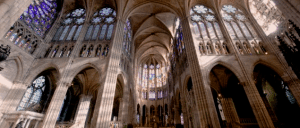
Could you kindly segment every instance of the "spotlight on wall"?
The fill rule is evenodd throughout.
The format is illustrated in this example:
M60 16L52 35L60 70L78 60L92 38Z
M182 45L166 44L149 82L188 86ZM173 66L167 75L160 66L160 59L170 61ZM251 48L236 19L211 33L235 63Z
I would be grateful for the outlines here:
M9 57L11 47L9 45L5 46L2 45L4 44L1 44L0 49L0 62L1 62L7 59L8 55ZM0 67L0 71L4 70L2 69L4 68Z

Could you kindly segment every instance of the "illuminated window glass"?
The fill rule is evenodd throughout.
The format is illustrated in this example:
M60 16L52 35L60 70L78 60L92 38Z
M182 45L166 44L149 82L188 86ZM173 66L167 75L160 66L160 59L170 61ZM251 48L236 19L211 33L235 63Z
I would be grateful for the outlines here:
M77 40L80 32L82 28L83 23L85 22L85 18L86 14L85 13L85 9L78 8L80 9L76 9L66 15L62 18L61 25L58 30L57 30L55 35L53 39L53 41L65 41L63 40L71 41L71 39L76 40ZM68 29L72 28L71 29L71 30Z
M19 111L24 110L28 107L32 105L40 104L39 103L40 101L46 86L45 81L46 83L46 79L45 76L41 76L37 78L32 82L32 85L28 87L19 105L17 109Z
M154 66L152 63L149 68L149 87L151 88L155 88L155 74L154 69L155 71Z
M276 31L278 27L285 19L285 18L280 10L278 9L273 1L274 0L249 0L249 2L250 10L253 16L264 31L266 34L267 35L268 35Z
M151 90L153 91L149 91L149 100L155 100L156 96L155 98L155 91Z
M34 0L29 6L23 13L20 17L21 22L22 21L39 36L44 37L46 33L51 27L56 18L57 14L57 4L56 0Z

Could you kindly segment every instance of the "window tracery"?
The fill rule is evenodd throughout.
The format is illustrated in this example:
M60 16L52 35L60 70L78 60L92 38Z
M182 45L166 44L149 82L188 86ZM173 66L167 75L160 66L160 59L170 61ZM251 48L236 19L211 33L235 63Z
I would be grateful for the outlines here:
M144 91L148 89L149 87L150 91L148 92L149 96L149 99L154 100L157 98L158 99L162 99L163 97L163 92L162 88L166 85L167 78L166 80L165 68L164 64L155 64L158 62L152 63L152 61L151 61L147 63L149 64L143 64L139 66L138 72L138 76L137 83L141 86L141 90Z
M224 47L220 47L218 42L223 42L224 38L217 19L214 12L210 9L202 5L196 5L190 10L191 20L193 24L192 28L194 32L194 37L200 42L199 45L199 50L201 55L205 55L214 54L218 55L225 54L225 52L223 53L220 51L225 51ZM221 46L224 44L220 44Z
M56 0L34 0L29 6L23 13L20 17L20 20L24 22L27 26L35 32L35 33L43 38L48 30L50 29L52 25L56 18L57 14L57 4Z
M131 48L132 36L131 37L132 33L131 27L131 23L127 18L126 24L124 28L124 34L123 45L123 49L125 53L130 56L131 52Z
M17 21L11 28L4 37L13 43L21 49L31 54L33 54L40 43L41 42L40 38L36 36L36 35L32 33L25 27L19 22Z
M260 41L260 39L257 34L253 27L246 16L244 14L242 10L238 9L231 5L223 5L221 12L224 22L225 25L227 29L232 40L236 42L236 47L240 53L240 54L245 55L245 54L250 55L252 54L251 50L255 48L251 47L250 42L256 42L256 43Z
M42 97L46 87L46 77L44 76L40 76L34 80L31 85L31 86L28 87L19 105L17 109L17 111L21 111L24 110L29 107L33 105L36 105L40 103Z
M89 27L87 32L85 36L85 40L94 40L92 41L99 40L111 40L112 34L114 29L114 25L116 16L116 11L113 9L108 7L104 7L106 8L103 8L99 11L95 12L91 21L91 25Z
M265 35L269 35L277 30L278 26L283 22L284 22L285 18L282 14L282 12L278 9L273 1L274 0L249 0L249 2L250 12L251 12L253 16L264 31L267 34Z
M53 38L53 41L62 41L67 40L65 41L77 40L82 28L82 26L85 21L86 12L85 9L79 8L80 9L76 9L64 16L63 20L61 21L61 25L56 32L56 33Z

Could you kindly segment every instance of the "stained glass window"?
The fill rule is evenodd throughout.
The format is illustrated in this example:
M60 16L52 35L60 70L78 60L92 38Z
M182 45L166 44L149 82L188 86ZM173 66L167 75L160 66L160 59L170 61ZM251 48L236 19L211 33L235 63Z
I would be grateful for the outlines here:
M258 42L261 40L260 39L257 35L255 30L253 28L248 19L244 14L242 10L238 9L231 5L224 5L221 11L221 13L223 17L225 25L231 37L231 39L239 43L236 43L236 47L240 54L245 54L252 55L251 50L252 49L253 49L252 45L251 45L247 43L253 41ZM246 43L241 43L243 42L248 42Z
M266 34L267 35L268 35L276 31L278 26L285 20L285 18L280 10L278 9L273 1L274 0L249 0L250 11L258 23L262 28Z
M158 93L158 99L164 98L163 97L163 91L159 90Z
M180 56L184 50L185 49L185 45L183 41L183 37L182 28L180 24L180 20L178 18L176 21L176 28L177 26L176 30L176 34L175 36L176 40L174 41L176 41L175 45L177 50L178 50L178 55Z
M162 74L161 70L162 70L159 63L158 65L157 63L156 68L156 75L157 83L157 87L162 87Z
M124 28L124 34L123 45L123 49L127 55L130 55L131 51L131 42L132 38L131 34L132 36L131 24L129 20L128 21L127 19L126 24Z
M220 53L220 49L215 49L219 51L214 52L212 48L215 45L223 40L224 40L219 24L217 20L214 12L210 9L202 5L196 5L191 9L190 14L192 15L191 19L193 22L194 35L196 39L200 41L199 46L200 54L203 55L211 54L215 53L218 55L220 55L221 51ZM208 42L211 42L209 45ZM218 46L215 48L219 48Z
M286 96L291 104L295 104L296 102L296 101L290 90L288 86L285 85L283 81L281 81L281 85L283 90L284 90Z
M154 66L152 63L149 68L149 87L151 88L155 88L155 74L154 69L155 71Z
M155 98L155 91L153 90L151 91L149 91L149 100L155 100L156 96Z
M78 8L80 9L76 9L69 13L65 16L62 18L61 25L57 31L56 32L55 36L53 37L53 41L62 41L66 40L69 41L73 39L73 40L77 40L77 39L82 28L83 23L85 22L85 18L86 14L85 13L85 9L84 9Z
M147 88L148 82L148 66L145 64L143 68L143 77L141 78L143 78L142 82L142 86L143 88Z
M91 24L86 34L85 40L98 40L96 39L103 40L111 40L112 34L114 29L114 25L116 14L116 10L115 12L112 8L106 7L107 8L102 8L101 10L94 13L93 18L91 21ZM92 34L92 38L91 36ZM99 35L99 39L98 37Z
M27 26L35 32L35 33L43 38L44 37L46 33L52 25L56 18L57 14L57 4L56 0L34 0L24 12L20 17L20 20L24 22Z
M24 110L28 107L32 105L40 104L39 103L40 101L46 86L45 81L46 83L46 78L45 76L41 76L37 78L32 82L32 85L28 87L19 105L17 109L17 111L21 111Z

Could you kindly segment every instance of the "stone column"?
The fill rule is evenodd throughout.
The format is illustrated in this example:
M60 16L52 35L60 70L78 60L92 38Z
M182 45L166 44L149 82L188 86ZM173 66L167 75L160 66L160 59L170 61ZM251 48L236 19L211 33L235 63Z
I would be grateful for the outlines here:
M81 95L80 98L79 104L77 108L77 111L75 117L75 122L73 126L80 128L82 128L86 125L85 124L88 114L90 106L90 101L91 103L92 96L88 95Z
M97 119L94 120L91 127L104 128L108 128L111 120L111 116L113 105L113 103L115 92L117 80L117 73L119 68L119 64L122 50L123 32L124 27L124 23L117 19L116 24L116 28L114 36L112 39L111 44L112 44L110 50L111 48L108 58L107 68L105 74L102 74L106 77L104 79L103 92L98 92L98 94L96 102L98 102L95 107L99 107L99 111L95 111L94 113L95 117L97 114Z
M29 6L32 2L32 0L1 0L0 3L0 29L1 27L0 36L1 38L4 37L5 34L15 22L19 19L21 15Z
M235 125L233 124L240 123L238 115L235 109L235 108L232 98L227 98L223 97L225 98L220 98L221 103L223 108L224 113L227 123L231 125L236 128L238 128L241 126Z
M63 104L64 99L68 89L71 84L64 83L60 83L55 90L55 91L53 95L47 111L44 118L43 122L41 126L43 128L54 128L60 111Z
M245 81L240 81L241 86L243 86L248 99L252 109L257 121L259 126L262 127L272 128L275 126L274 125L264 104L257 89L252 76L248 75L251 74L252 74L253 71L251 71L247 68L246 68L245 64L241 59L243 56L239 54L238 50L235 48L234 47L234 42L232 42L231 38L227 30L223 21L221 20L220 21L220 28L224 31L223 34L226 39L228 39L228 44L232 47L233 47L235 57L240 66L241 70L243 74L243 77L245 77ZM217 15L217 17L220 19L224 19L220 16L222 15ZM263 33L257 33L261 35L266 35ZM254 22L250 20L250 22L252 22L253 23Z
M200 117L198 118L198 122L200 122L200 127L204 128L208 127L213 128L220 128L220 124L219 123L217 113L214 104L213 99L209 85L204 83L203 79L203 75L201 69L198 55L201 54L197 50L198 48L193 41L192 33L190 28L189 17L185 17L187 18L181 19L181 21L183 30L184 40L186 47L187 58L188 60L191 73L194 90L195 99L196 103L195 109L197 109L199 113Z

